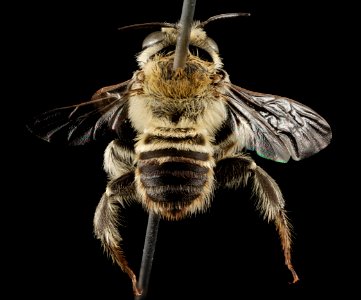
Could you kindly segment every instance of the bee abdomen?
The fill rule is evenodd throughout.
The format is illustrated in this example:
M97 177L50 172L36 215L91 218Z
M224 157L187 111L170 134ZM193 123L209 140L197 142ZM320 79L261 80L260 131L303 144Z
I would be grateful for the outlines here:
M202 166L202 162L206 162L209 158L209 154L197 151L183 150L179 150L175 148L165 148L141 153L139 157L138 167L140 178L140 182L145 189L147 197L154 202L188 202L200 197L208 180L209 167Z
M160 149L151 151L147 151L140 154L139 157L140 160L145 160L154 158L171 157L176 157L180 158L197 160L202 161L207 161L209 158L209 154L204 152L193 151L189 150L179 150L176 148L166 148L164 149Z
M180 143L184 144L195 145L204 145L205 143L205 139L203 135L199 134L194 134L196 135L184 136L163 136L161 137L157 135L149 135L145 138L144 143L147 144L152 144L162 142L176 144L180 144Z

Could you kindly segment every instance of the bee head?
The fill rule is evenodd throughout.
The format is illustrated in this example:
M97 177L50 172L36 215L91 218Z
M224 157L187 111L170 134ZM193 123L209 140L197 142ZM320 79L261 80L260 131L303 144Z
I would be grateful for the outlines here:
M170 56L174 55L180 28L180 23L173 24L169 23L158 23L153 23L137 24L119 28L123 29L151 27L160 27L160 31L155 31L149 34L144 40L142 46L143 50L137 55L137 61L140 68L143 68L147 62L156 56ZM244 13L229 13L214 16L205 21L201 22L197 21L193 23L191 30L189 45L189 54L197 57L204 61L213 63L215 69L219 69L223 66L219 54L218 46L214 40L207 36L206 32L204 31L204 27L210 22L221 19L242 16L247 16L250 14Z
M179 27L175 26L176 27L164 27L159 31L151 32L144 40L142 46L143 50L137 55L137 60L140 68L143 68L147 62L156 56L166 57L170 57L174 56L179 31ZM222 63L219 54L218 46L214 40L207 36L206 32L204 31L199 22L194 22L191 30L188 55L196 56L205 61L212 62L215 66L215 68L222 68Z

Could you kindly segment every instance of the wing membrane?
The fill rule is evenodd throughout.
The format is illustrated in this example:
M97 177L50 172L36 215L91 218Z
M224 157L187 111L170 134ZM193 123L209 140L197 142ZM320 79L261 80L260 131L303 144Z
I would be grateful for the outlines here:
M127 88L129 81L123 83L107 87L101 89L95 93L90 101L76 105L53 109L42 114L33 119L27 126L30 131L39 137L49 142L62 143L70 145L83 145L101 139L112 139L116 138L116 126L126 115L124 108L128 99L127 94Z
M318 152L324 148L330 143L332 136L330 127L326 120L309 107L291 99L268 94L257 93L242 88L232 84L230 84L226 95L229 100L229 105L233 113L235 118L243 119L239 122L246 121L252 132L252 134L245 146L249 149L257 152L260 156L277 161L286 162L291 157L295 160L299 160L310 156Z

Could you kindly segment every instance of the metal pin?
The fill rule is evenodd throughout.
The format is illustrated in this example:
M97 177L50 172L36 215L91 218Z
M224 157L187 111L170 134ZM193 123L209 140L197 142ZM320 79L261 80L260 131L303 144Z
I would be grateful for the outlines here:
M180 31L177 38L177 42L176 46L174 63L173 65L173 69L182 68L185 66L186 61L188 53L188 49L192 24L195 10L196 0L184 0L183 2L182 13L179 25L180 26L179 31Z
M145 299L147 294L150 276L152 265L156 244L159 225L160 217L154 213L152 211L149 215L144 245L141 265L139 277L137 288L141 291L141 295L135 297L135 300L141 300Z
M159 215L152 212L149 214L142 259L137 288L143 293L139 296L135 296L135 300L142 300L146 299L153 260L155 250L160 219ZM184 0L183 3L182 12L180 22L180 31L177 40L175 56L173 67L173 69L182 68L184 67L187 59L191 28L195 9L196 0Z

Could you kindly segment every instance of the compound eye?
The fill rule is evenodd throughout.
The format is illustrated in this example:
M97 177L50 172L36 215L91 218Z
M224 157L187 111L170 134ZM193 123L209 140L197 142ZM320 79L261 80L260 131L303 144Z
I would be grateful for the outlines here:
M147 48L162 41L165 37L165 33L161 31L157 31L150 34L143 40L142 46L143 50L145 48Z
M219 53L219 49L217 43L212 39L208 37L207 38L207 43L209 47L217 53Z

